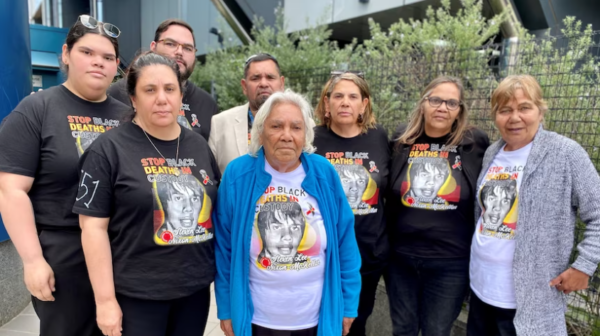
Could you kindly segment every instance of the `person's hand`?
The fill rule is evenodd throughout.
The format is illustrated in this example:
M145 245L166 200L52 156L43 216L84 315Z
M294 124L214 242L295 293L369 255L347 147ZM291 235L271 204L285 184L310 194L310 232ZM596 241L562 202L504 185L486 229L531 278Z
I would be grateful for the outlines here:
M568 294L574 291L580 290L588 288L589 280L590 277L586 274L576 269L571 267L550 282L550 286L555 288L563 293Z
M24 280L27 288L31 295L42 301L53 301L55 300L52 294L55 290L55 281L54 274L52 269L45 259L41 258L32 262L24 263Z
M342 335L344 336L348 334L350 331L351 326L353 322L356 319L352 318L348 318L344 317L343 320L343 331Z
M235 336L233 330L232 324L232 320L230 319L226 320L221 320L220 323L221 330L224 332L225 336Z
M122 312L120 307L116 299L112 299L103 303L97 304L97 320L98 326L102 332L103 335L114 336L122 336Z

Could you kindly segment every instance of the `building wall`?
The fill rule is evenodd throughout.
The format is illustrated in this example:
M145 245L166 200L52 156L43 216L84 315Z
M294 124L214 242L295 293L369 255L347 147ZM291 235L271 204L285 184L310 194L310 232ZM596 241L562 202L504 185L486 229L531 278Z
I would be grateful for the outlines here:
M125 66L129 65L138 51L142 46L142 35L141 0L103 0L103 20L117 26L121 31L119 38L119 46L121 58Z
M320 23L330 24L358 17L372 14L417 3L425 0L371 0L367 3L362 3L358 0L306 0L302 1L285 1L285 17L288 22L288 32L296 31L307 28L310 25L315 25L319 19L323 18L325 22Z

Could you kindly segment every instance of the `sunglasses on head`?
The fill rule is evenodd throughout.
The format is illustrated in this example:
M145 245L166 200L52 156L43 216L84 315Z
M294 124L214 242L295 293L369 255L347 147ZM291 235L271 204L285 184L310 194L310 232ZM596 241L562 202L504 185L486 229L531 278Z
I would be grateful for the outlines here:
M335 70L330 72L330 74L332 78L335 77L337 77L347 73L350 73L355 75L362 79L364 79L364 72L360 71L347 71Z
M100 22L92 16L86 15L80 15L78 19L86 28L92 29L96 29L101 24L104 31L109 37L114 38L118 38L121 32L119 28L112 24L108 23Z
M245 67L255 58L261 55L265 55L272 59L273 61L277 63L277 59L275 57L268 53L258 53L260 54L255 54L247 58L245 62L244 67Z

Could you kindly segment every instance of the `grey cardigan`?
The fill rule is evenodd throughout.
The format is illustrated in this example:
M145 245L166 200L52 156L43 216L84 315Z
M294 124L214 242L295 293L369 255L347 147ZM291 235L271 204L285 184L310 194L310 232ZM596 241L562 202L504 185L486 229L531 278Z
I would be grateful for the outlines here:
M535 137L525 169L519 192L516 246L513 263L513 277L515 285L517 307L514 322L518 336L567 336L565 317L566 307L566 295L549 286L550 281L569 268L569 260L574 244L574 233L577 211L583 221L587 225L583 240L577 246L579 256L571 266L591 276L593 275L600 260L600 178L586 151L574 141L556 133L544 130L541 125ZM478 181L479 186L497 153L501 150L505 142L500 140L490 146L486 151ZM480 206L475 206L475 219L480 217Z

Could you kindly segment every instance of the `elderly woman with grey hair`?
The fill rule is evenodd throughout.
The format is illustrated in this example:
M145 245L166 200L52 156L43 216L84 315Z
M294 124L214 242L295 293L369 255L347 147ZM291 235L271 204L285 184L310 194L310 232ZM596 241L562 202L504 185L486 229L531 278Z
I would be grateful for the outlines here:
M272 95L258 111L252 128L249 154L232 161L226 169L219 189L215 227L216 241L217 278L215 282L216 296L221 327L227 336L293 335L298 336L329 335L346 335L357 313L360 289L360 272L361 260L354 232L354 217L335 169L325 158L315 154L312 144L314 133L310 125L312 113L309 103L300 95L288 90Z

